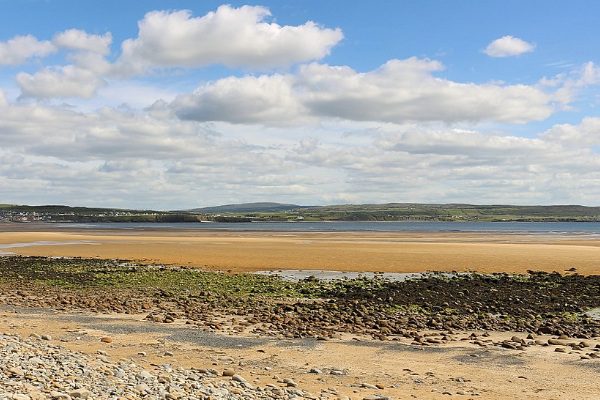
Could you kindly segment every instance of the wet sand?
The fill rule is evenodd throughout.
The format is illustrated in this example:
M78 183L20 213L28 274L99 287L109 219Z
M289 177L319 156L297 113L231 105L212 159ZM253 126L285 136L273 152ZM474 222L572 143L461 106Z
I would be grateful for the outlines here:
M600 274L600 240L591 236L498 234L478 233L384 233L378 232L334 233L239 232L176 230L80 230L70 229L50 230L46 227L27 231L25 227L11 231L0 226L0 245L4 245L1 251L25 255L114 258L135 260L141 262L186 265L213 270L244 272L285 269L388 272L467 271L524 273L528 270L555 271L561 272L574 267L580 274ZM28 243L32 246L9 248L14 243Z

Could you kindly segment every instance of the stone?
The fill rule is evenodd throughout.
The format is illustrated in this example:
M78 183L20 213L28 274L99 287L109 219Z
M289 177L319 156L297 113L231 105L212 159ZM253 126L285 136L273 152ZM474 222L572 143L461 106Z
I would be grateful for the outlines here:
M154 377L150 372L143 370L137 375L137 379L140 380L145 381L153 379Z
M56 391L52 391L50 392L50 396L52 399L61 400L67 400L72 398L67 394L63 392Z
M78 399L87 399L91 394L91 392L89 390L85 389L77 389L69 392L69 396L70 394L71 398Z
M48 341L52 340L52 336L47 334L43 334L42 336L41 334L41 339L44 340Z
M292 379L290 378L286 378L281 381L289 387L297 387L297 383Z
M144 393L149 392L151 391L150 387L147 384L143 383L142 383L137 385L136 384L135 389L136 391L143 394Z
M15 377L20 377L24 376L24 372L22 368L18 367L11 367L7 369L8 374Z
M100 339L101 342L106 343L112 343L113 341L114 340L110 337L106 336Z
M222 376L233 377L235 375L235 371L232 369L230 368L228 368L224 370L223 369Z
M360 386L367 389L379 389L376 386L368 383L361 383Z

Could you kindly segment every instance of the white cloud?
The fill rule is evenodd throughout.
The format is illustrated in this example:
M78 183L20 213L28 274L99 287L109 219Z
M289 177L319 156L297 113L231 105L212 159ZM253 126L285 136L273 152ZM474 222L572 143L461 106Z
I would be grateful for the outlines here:
M94 96L99 88L104 85L104 80L95 73L89 70L71 65L57 68L46 68L32 75L27 73L21 73L17 74L16 79L22 93L23 97L47 98L66 97L71 97L90 98Z
M485 48L484 53L491 57L507 57L516 56L531 52L535 49L535 45L519 38L507 35L493 41Z
M24 36L17 36L5 42L0 42L0 65L16 65L21 64L34 57L44 57L56 51L56 49L52 43L48 41L40 41L31 35L26 35Z
M70 50L87 51L103 55L107 55L110 51L110 46L112 42L112 36L110 32L103 35L94 35L78 29L69 29L54 36L53 42L56 46Z
M254 68L260 69L287 66L294 64L323 58L343 37L341 30L324 28L310 21L298 26L283 26L267 21L271 14L267 8L256 6L243 6L238 9L224 4L216 10L201 17L192 17L189 11L175 11L171 12L159 11L150 12L138 23L139 29L138 37L124 41L122 45L122 54L117 63L122 72L138 73L153 67L196 67L219 64L231 67Z
M110 33L103 35L92 35L80 30L72 29L56 34L53 41L56 46L68 50L67 58L73 63L63 66L46 67L32 74L22 72L16 75L17 83L21 90L22 96L42 99L57 98L67 98L76 97L88 99L96 95L97 91L107 83L103 77L110 73L112 66L105 58L110 52L110 45L112 41L112 37Z
M4 92L1 88L0 91L0 107L3 107L8 106L8 101Z
M185 119L204 121L225 121L237 123L260 123L269 122L277 124L283 124L297 120L299 116L307 112L293 92L293 76L277 75L254 77L250 76L241 78L229 77L200 87L193 94L178 96L172 105L180 118Z
M349 199L354 202L415 201L468 201L522 203L595 203L600 193L600 158L592 146L598 143L599 119L589 118L576 125L559 125L535 138L452 128L442 124L396 124L333 122L308 130L292 129L299 138L290 140L288 127L263 128L256 126L182 121L167 113L126 111L107 108L94 112L75 112L62 107L7 102L2 108L0 123L0 190L9 201L34 202L43 198L48 202L170 208L190 207L202 204L268 199L312 204ZM350 139L343 133L354 124L371 135Z
M559 142L568 147L579 147L589 145L600 145L600 118L596 117L587 117L582 120L580 124L576 125L568 124L559 124L554 126L543 134L543 138L549 141Z
M553 97L535 86L515 85L460 83L437 77L433 74L444 68L438 61L414 58L403 60L391 60L376 70L361 73L345 66L340 67L317 64L303 65L296 74L279 75L265 75L258 77L231 77L213 82L198 88L193 94L180 96L171 105L175 112L183 118L201 121L224 121L240 123L272 123L291 122L313 118L334 118L358 121L373 121L399 123L410 121L441 121L449 123L491 121L511 123L523 123L547 118L553 111Z

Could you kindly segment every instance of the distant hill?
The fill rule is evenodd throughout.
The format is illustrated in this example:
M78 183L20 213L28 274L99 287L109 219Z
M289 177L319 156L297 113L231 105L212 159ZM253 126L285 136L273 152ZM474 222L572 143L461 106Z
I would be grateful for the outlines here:
M45 221L54 222L197 222L203 220L210 220L226 222L275 221L279 222L292 221L419 221L477 221L500 222L508 221L523 222L535 221L558 222L600 222L600 207L591 207L576 205L524 206L512 205L433 204L405 203L369 204L354 204L319 206L304 206L271 202L256 202L254 203L232 204L188 210L170 211L135 210L104 208L73 207L60 205L48 205L36 206L0 204L0 222L12 221L19 222Z
M271 202L257 202L253 203L231 204L211 207L197 208L189 211L193 212L213 214L218 213L240 213L263 212L280 212L303 208L303 206L292 204L286 204Z

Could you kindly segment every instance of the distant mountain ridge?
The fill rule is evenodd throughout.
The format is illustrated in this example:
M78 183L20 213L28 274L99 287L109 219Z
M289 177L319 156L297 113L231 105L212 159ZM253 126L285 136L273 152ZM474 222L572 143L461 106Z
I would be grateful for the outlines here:
M307 207L294 204L288 204L272 202L255 202L253 203L249 203L231 204L209 207L198 208L190 210L191 212L208 213L214 214L214 213L251 212L276 212L289 211L302 208L306 208Z

